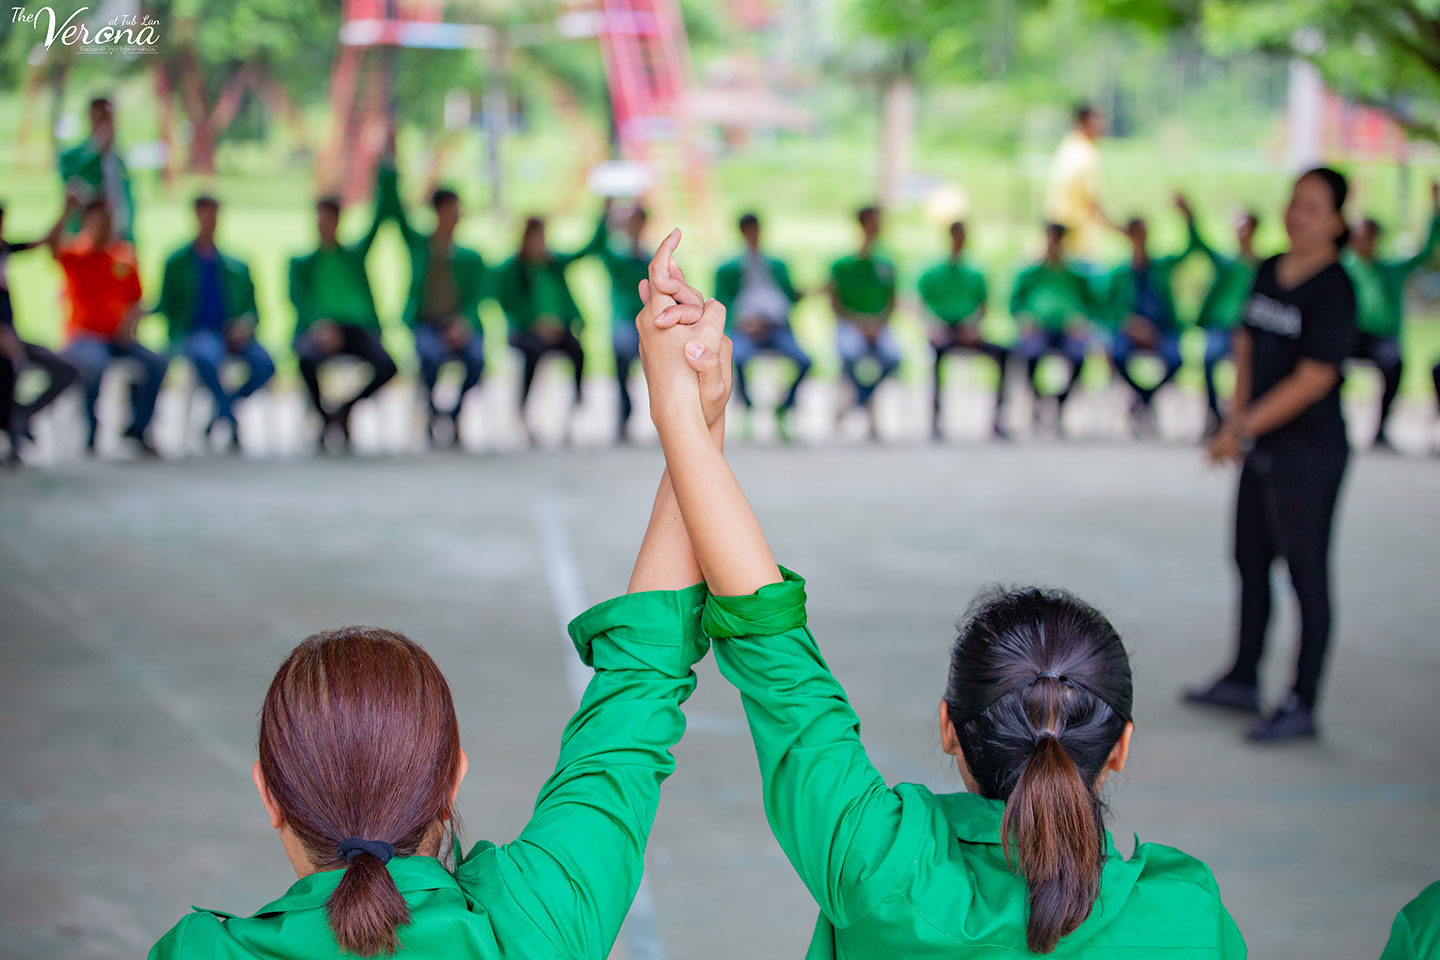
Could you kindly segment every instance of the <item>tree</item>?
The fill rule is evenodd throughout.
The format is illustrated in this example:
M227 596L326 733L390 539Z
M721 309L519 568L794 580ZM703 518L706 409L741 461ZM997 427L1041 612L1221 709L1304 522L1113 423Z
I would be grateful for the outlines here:
M1208 50L1222 56L1251 51L1301 58L1315 65L1331 89L1348 98L1384 110L1411 134L1440 143L1440 3L1435 0L1088 0L1098 14L1163 30L1197 26Z

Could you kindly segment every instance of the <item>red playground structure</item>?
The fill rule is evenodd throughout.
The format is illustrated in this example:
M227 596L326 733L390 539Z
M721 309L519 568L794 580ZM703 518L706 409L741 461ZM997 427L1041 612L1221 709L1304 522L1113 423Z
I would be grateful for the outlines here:
M490 25L447 21L447 6L440 0L344 0L337 52L331 74L332 131L316 166L321 187L341 190L348 199L364 197L392 114L391 91L398 49L481 50L495 63L504 64L504 47L551 40L595 38L601 46L619 158L643 166L654 177L671 165L657 146L668 144L678 148L678 159L693 178L704 174L683 118L683 105L690 68L688 39L675 0L588 0L566 4L557 21L501 31Z

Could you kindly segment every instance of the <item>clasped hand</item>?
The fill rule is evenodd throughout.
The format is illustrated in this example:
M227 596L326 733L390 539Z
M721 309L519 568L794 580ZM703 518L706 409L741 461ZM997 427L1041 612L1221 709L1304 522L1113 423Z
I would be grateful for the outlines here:
M645 305L636 319L641 361L648 388L651 418L663 436L666 431L701 425L712 432L722 425L731 387L731 341L724 335L725 307L714 299L707 300L687 282L673 255L682 235L676 228L661 243L649 265L647 278L639 283L639 294Z

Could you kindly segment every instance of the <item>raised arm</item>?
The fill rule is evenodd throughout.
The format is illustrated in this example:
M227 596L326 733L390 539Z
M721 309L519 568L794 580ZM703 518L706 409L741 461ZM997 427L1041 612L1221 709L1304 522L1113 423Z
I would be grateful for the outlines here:
M1431 220L1424 244L1410 257L1400 260L1395 265L1404 278L1417 269L1424 266L1431 258L1440 244L1440 182L1432 181L1430 187L1432 203Z
M567 726L556 771L541 790L534 814L516 841L497 850L497 866L521 910L551 939L561 956L602 959L609 953L641 880L646 845L658 803L660 786L675 766L670 750L685 731L680 707L694 689L692 666L708 649L699 623L706 593L667 471L661 481L626 595L596 606L570 624L569 632L583 661L596 670L579 709ZM724 429L722 404L706 424L720 444ZM656 308L676 302L657 295ZM471 868L466 861L459 870L462 882Z
M910 862L902 825L919 826L920 817L905 818L905 805L870 762L858 737L858 722L840 686L829 671L806 624L803 581L787 570L782 578L754 514L717 446L706 435L704 411L708 372L724 370L699 363L709 357L687 328L650 329L641 323L642 361L651 390L652 410L694 550L710 588L704 619L705 634L714 637L722 673L739 689L756 746L764 787L764 805L775 837L826 915L840 925L858 916L891 888ZM664 290L674 283L670 256L679 235L670 234L650 267L650 287ZM658 322L686 307L661 310ZM690 369L700 368L699 390Z
M62 255L60 240L66 223L80 204L79 198L74 191L66 191L63 208L58 218L43 238L42 242L46 245L57 259Z
M609 954L641 881L646 846L664 781L675 768L671 750L682 737L686 723L681 708L697 682L692 667L708 649L699 624L705 596L703 583L681 588L629 593L596 606L570 623L569 633L583 662L595 670L578 709L565 727L556 769L540 790L532 817L515 841L494 850L493 864L519 911L554 944L558 955L579 960L601 960ZM645 552L679 551L673 527L653 524ZM491 866L483 844L461 863L456 873L462 884ZM662 582L673 585L685 576L683 566Z
M585 245L574 251L553 253L553 258L562 267L567 266L575 261L586 257L603 253L607 247L609 234L608 217L610 206L608 201L599 218L595 230Z

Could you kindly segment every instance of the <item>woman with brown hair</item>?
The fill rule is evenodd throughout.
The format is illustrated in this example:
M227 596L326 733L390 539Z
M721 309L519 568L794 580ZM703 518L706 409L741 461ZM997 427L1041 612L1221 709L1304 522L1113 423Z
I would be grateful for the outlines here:
M681 706L695 688L693 666L708 650L699 624L706 593L667 476L662 481L626 595L600 604L574 620L568 629L582 660L596 672L563 735L557 768L540 792L532 817L517 839L507 844L478 843L451 868L441 858L454 845L455 799L467 769L451 694L437 665L418 644L386 629L351 627L315 634L296 647L275 675L262 708L254 784L299 878L285 894L248 918L202 909L183 918L151 951L152 960L220 957L313 960L344 955L457 958L605 958L637 891L661 783L673 770L671 751L685 727Z
M714 437L715 418L730 390L725 342L713 349L724 311L694 306L699 294L682 286L671 272L650 278L656 293L639 319L642 356L655 419L682 517L709 589L701 626L713 640L720 671L740 692L758 755L766 814L777 840L821 909L807 958L853 958L1027 955L1224 958L1244 957L1246 948L1206 864L1171 847L1142 843L1125 859L1104 827L1100 792L1108 776L1125 768L1133 732L1131 671L1125 649L1114 627L1095 609L1067 592L1030 587L989 592L975 600L954 641L938 713L940 740L970 792L936 796L919 784L888 786L861 744L858 720L807 626L805 585L800 576L777 566L758 522Z

